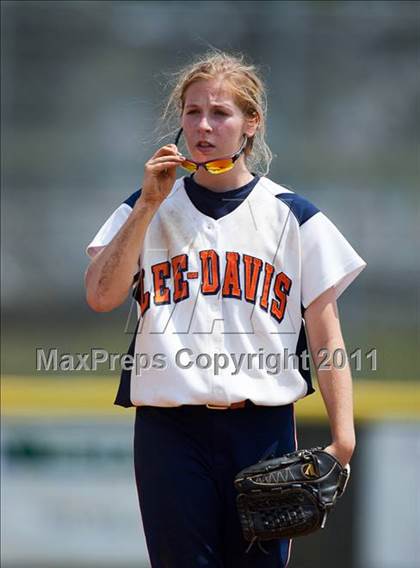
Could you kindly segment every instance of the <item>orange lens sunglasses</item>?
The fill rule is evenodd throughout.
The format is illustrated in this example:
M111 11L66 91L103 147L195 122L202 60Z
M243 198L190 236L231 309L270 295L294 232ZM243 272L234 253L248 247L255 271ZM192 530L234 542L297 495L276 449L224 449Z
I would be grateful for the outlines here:
M184 160L181 164L181 167L190 172L196 172L201 166L210 173L215 175L224 173L231 170L238 159L244 150L247 142L247 138L244 134L244 140L240 148L233 156L199 163L189 159ZM175 140L175 145L177 145L184 129L181 128L178 133Z

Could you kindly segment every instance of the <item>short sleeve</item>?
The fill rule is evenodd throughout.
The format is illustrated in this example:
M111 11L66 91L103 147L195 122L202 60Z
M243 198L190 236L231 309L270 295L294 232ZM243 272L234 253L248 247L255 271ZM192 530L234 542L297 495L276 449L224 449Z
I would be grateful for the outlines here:
M128 198L113 212L101 227L86 248L86 253L89 257L93 258L101 249L109 244L127 220L142 190L138 190Z
M334 287L337 299L368 264L363 260L337 228L322 212L318 211L300 226L301 236L301 288L302 304L305 309L318 297L329 288Z

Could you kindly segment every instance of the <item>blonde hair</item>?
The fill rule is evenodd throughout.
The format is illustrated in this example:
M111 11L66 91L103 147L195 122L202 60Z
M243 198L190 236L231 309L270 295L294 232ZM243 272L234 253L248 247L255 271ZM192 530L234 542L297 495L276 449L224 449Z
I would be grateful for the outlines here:
M179 127L179 118L183 111L186 91L191 84L200 80L208 80L217 77L227 80L232 90L236 102L246 118L257 118L258 122L257 130L254 136L249 138L245 150L245 157L248 168L256 173L263 175L267 175L272 158L272 153L265 140L267 103L265 86L254 65L246 63L243 55L233 55L217 50L212 50L196 59L173 75L173 87L161 117L161 124L173 124L175 128Z

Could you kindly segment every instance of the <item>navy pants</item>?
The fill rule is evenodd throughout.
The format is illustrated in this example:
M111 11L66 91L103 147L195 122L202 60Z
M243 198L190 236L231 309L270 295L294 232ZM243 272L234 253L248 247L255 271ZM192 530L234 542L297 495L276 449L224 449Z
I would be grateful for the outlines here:
M168 408L145 406L136 408L134 443L134 456L137 490L145 535L152 568L284 568L288 561L290 541L286 539L263 542L267 555L255 543L246 554L247 544L241 532L235 499L237 494L233 484L234 476L243 468L256 462L268 453L278 456L296 449L294 411L293 404L274 407L250 405L244 408L221 410L189 405Z

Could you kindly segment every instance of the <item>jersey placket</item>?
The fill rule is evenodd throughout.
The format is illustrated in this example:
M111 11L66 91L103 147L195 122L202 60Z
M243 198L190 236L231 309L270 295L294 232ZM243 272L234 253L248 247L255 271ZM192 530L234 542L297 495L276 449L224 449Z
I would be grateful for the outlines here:
M209 340L209 354L213 363L210 369L211 387L211 400L216 404L224 405L229 404L224 382L223 374L223 370L219 370L217 375L215 374L214 361L216 356L224 352L222 303L221 298L221 290L217 294L206 297L206 301L208 318ZM204 231L209 247L219 252L219 236L220 228L216 220L207 217L204 224ZM222 271L220 265L220 279L223 280ZM222 258L219 259L222 265ZM222 286L222 280L219 285Z

